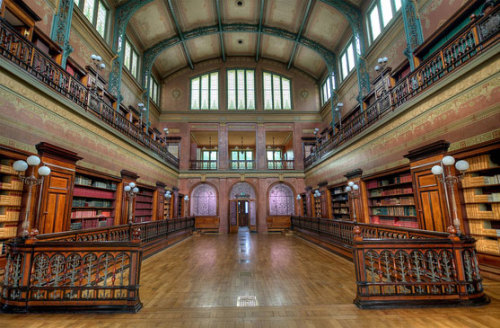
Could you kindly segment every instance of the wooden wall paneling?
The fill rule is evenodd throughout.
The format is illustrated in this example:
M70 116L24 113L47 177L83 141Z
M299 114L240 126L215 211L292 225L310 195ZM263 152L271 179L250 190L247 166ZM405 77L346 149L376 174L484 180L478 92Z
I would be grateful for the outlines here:
M331 204L332 202L332 197L331 190L328 188L327 187L325 192L326 196L326 208L327 212L326 214L328 218L333 219L333 213Z
M154 198L153 207L153 220L163 220L164 218L164 210L165 196L164 198L165 190L165 184L161 182L157 182L156 185L156 190Z
M70 216L72 205L72 196L75 176L76 162L82 158L75 153L57 146L42 142L42 143L35 145L41 158L42 163L50 167L51 173L44 181L42 192L41 211L37 228L41 234L66 231L70 229Z

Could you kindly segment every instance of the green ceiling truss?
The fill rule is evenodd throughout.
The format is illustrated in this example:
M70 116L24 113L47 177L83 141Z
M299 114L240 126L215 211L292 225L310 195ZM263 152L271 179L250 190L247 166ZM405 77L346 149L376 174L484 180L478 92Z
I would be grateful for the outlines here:
M220 41L222 58L225 63L226 59L224 43L224 39L222 31L222 24L221 7L220 0L215 0L216 4L216 9L218 22L220 34L219 32L219 39Z
M259 21L258 30L257 40L256 55L255 59L257 63L258 62L260 53L261 43L262 29L263 23L263 19L265 4L265 0L261 0L260 5Z
M195 69L188 49L186 45L186 41L175 12L172 2L172 0L167 0L167 2L168 8L177 30L178 36L181 41L185 56L189 66L191 69Z
M301 25L297 34L297 37L294 43L294 45L290 58L287 68L288 69L290 69L293 63L294 58L299 44L298 41L299 41L302 34L302 32L309 17L310 12L312 5L313 0L309 0L307 4L306 8Z

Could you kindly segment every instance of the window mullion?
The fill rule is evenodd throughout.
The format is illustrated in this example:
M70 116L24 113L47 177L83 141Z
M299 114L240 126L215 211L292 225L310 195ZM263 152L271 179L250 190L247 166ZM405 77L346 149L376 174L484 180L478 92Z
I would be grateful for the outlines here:
M248 108L247 99L247 86L248 88L247 81L247 71L245 68L244 73L244 89L245 105L245 110L249 109Z
M279 89L280 93L281 105L281 110L285 109L284 108L283 95L283 82L282 84L283 77L280 76L280 91Z
M380 0L378 0L377 3L378 4L379 20L380 32L381 30L380 34L382 34L384 29L384 25L383 23L384 19L382 10L382 6Z
M91 22L94 27L98 26L97 25L97 19L99 3L99 0L92 0L90 1L94 1L94 10L93 21Z

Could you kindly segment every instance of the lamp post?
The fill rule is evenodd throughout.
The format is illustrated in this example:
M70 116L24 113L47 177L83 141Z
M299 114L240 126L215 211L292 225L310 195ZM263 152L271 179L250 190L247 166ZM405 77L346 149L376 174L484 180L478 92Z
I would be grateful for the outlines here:
M94 54L92 54L90 58L91 58L92 63L96 70L95 82L93 88L92 87L93 92L97 93L98 88L97 86L99 78L99 71L104 69L106 66L102 59L102 57L98 55Z
M22 160L19 160L13 163L14 170L18 172L21 181L28 186L28 196L26 204L25 217L22 226L21 237L26 238L29 233L29 225L30 227L29 217L31 205L32 191L32 187L43 183L44 177L49 175L51 171L48 166L43 165L38 168L38 174L41 178L36 178L34 175L34 171L35 167L39 165L41 161L39 157L33 155L28 157L26 161ZM29 177L22 173L26 171L30 167Z
M140 128L142 131L143 125L143 112L147 111L146 110L146 109L143 103L138 103L138 105L137 105L139 109L140 115Z
M187 217L189 212L188 211L188 207L189 197L190 196L186 195L184 196L185 206L184 216Z
M382 58L378 58L378 65L377 65L374 67L375 71L379 72L379 73L383 71L386 67L387 66L388 58L386 57L380 57Z
M319 199L321 196L321 192L317 189L316 189L313 195L315 198ZM315 204L316 214L315 212L317 218L321 217L321 211L317 211L318 209L316 207L316 201Z
M165 145L167 142L167 138L169 134L169 129L167 127L163 128L163 130L165 135L164 139L165 141Z
M450 217L451 224L455 227L457 234L461 235L460 222L458 217L455 198L454 185L459 183L459 181L463 179L463 175L469 167L469 163L464 160L460 160L455 163L455 158L451 156L444 156L440 164L433 166L431 170L433 174L437 177L440 182L444 184L445 194L448 210ZM451 167L454 163L456 169L461 173L455 176L451 174ZM451 197L451 206L452 212L450 212L450 200L448 196L448 188L450 189Z
M338 114L339 118L339 131L343 130L342 129L342 121L341 110L343 106L343 104L344 103L340 102L336 104L335 110Z
M298 215L300 216L301 215L300 210L301 206L300 208L300 202L302 198L300 194L298 194L296 198L297 202Z
M123 188L128 198L128 224L132 224L133 222L133 200L136 196L139 191L138 186L137 188L135 182L131 182Z
M348 196L352 203L353 213L353 221L356 222L357 222L356 209L355 199L359 196L359 186L352 181L348 181L348 186L346 186L345 190L348 194Z
M315 137L315 152L316 156L319 156L319 128L315 128L313 133Z
M168 189L164 195L166 203L168 203L169 205L167 211L166 219L167 218L169 218L170 213L170 203L172 196L170 189L169 191Z

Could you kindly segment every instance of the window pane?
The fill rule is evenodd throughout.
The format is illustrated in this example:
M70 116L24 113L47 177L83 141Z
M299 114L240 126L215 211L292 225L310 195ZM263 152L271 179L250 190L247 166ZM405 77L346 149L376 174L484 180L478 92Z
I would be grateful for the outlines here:
M253 158L253 152L251 151L247 151L246 154L246 159L248 160L252 160Z
M138 56L136 52L134 51L132 51L132 59L131 72L134 77L137 78L138 74Z
M333 72L331 76L332 89L335 90L336 88L335 80L335 76Z
M231 159L234 160L238 160L238 151L232 151L231 154Z
M101 1L99 1L98 14L97 16L96 29L100 35L104 38L105 37L106 27L106 23L108 10L107 9Z
M203 75L201 78L201 100L200 109L208 109L209 93L208 94L209 88L209 79L208 75Z
M214 72L216 73L211 73L210 78L210 109L218 109L218 72Z
M263 73L263 79L264 99L264 109L272 109L272 91L271 74L267 73Z
M371 30L372 35L371 36L373 41L381 32L380 23L378 9L377 5L376 7L375 5L369 15L370 28Z
M348 67L349 73L355 66L355 61L353 44L351 42L348 48L347 47L348 63Z
M342 56L342 76L344 80L348 74L347 58L347 54L344 53Z
M83 13L91 23L93 23L94 11L94 0L86 0L84 3Z
M130 70L130 66L131 52L131 46L127 39L127 41L125 43L125 49L124 64L126 68Z
M283 78L282 79L282 86L283 90L282 93L283 105L283 109L291 109L291 97L290 84L290 80Z
M212 151L210 156L210 160L215 161L217 160L217 151Z
M241 110L246 108L245 95L245 71L243 70L237 70L237 108Z
M235 70L229 70L227 75L228 91L228 109L236 109L236 95L235 91L236 85L236 81L235 74L236 76Z
M402 5L402 4L401 0L395 0L394 3L395 3L395 7L396 11L400 9Z
M75 5L78 6L80 5L80 0L74 0Z
M389 23L393 16L391 4L391 0L381 0L380 3L381 3L382 15L383 25L384 27Z
M267 160L272 161L273 159L273 151L267 151Z
M246 82L247 92L246 96L247 102L247 109L255 109L255 74L253 70L250 70L246 71Z
M278 76L273 75L273 98L274 104L273 109L280 109L282 108L281 99L281 88L280 77Z
M199 91L199 87L200 79L198 78L196 78L191 81L191 109L198 109L200 108L199 99L200 94Z

